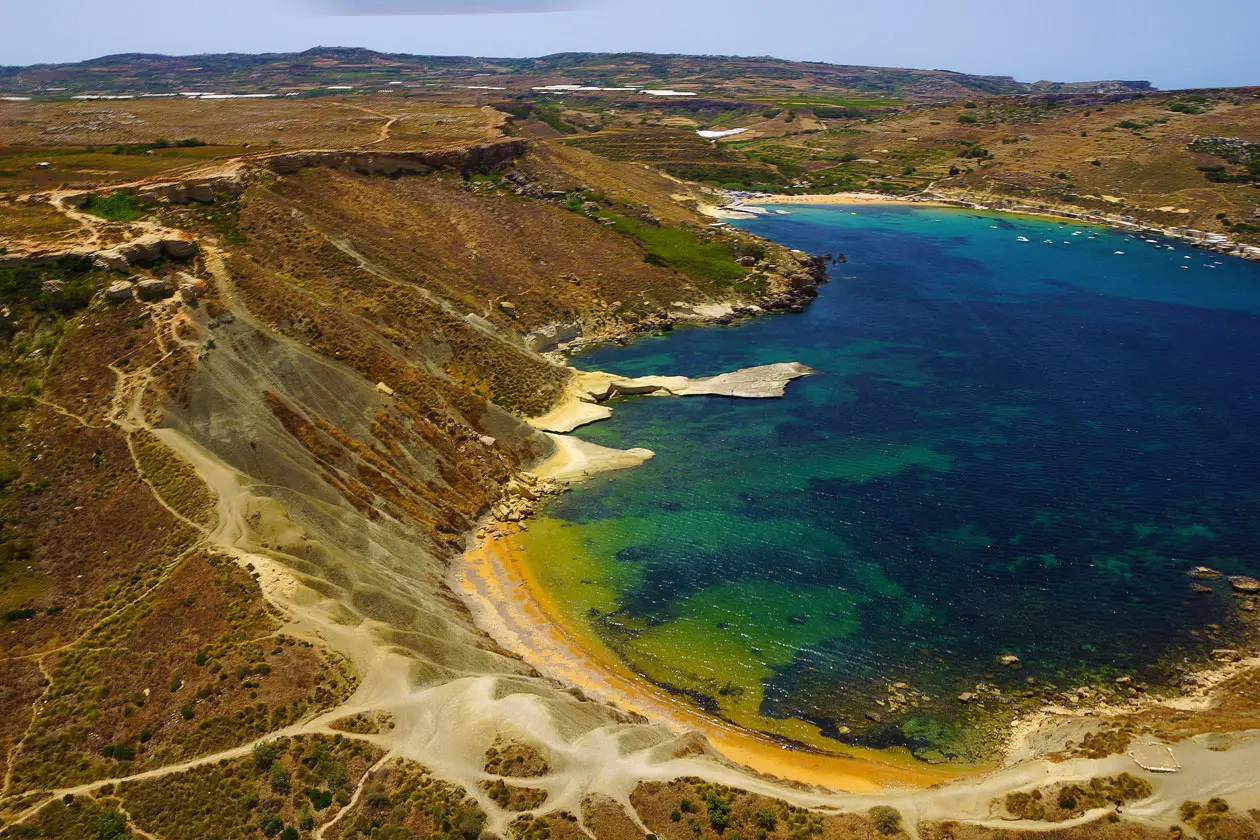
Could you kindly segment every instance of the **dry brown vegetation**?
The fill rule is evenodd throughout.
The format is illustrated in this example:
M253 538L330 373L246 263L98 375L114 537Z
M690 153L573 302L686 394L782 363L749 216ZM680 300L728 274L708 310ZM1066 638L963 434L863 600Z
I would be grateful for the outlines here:
M652 833L662 837L690 836L699 840L738 837L748 840L811 840L878 840L885 837L907 837L901 825L901 815L894 809L879 805L866 814L823 815L777 800L694 778L684 778L669 782L642 782L629 798L636 812Z
M388 712L378 711L364 713L358 713L335 720L328 725L331 729L352 734L371 735L390 731L395 727L394 716Z
M464 266L457 255L470 244L457 230L458 211L440 204L441 194L414 194L414 183L436 181L437 177L401 181L308 170L270 191L246 196L240 228L250 243L232 267L250 308L282 332L324 354L348 362L369 377L401 391L421 373L402 370L431 360L480 395L516 411L539 409L557 398L565 373L450 312L426 292L462 291L455 301L471 311L493 317L489 300L471 298L490 279L511 277L512 266ZM361 247L367 268L353 256ZM373 211L350 213L352 204ZM483 243L487 258L492 260L490 242ZM403 243L424 244L425 253ZM412 225L431 228L423 233Z
M1078 826L1045 830L1037 829L1024 831L1008 828L993 828L948 821L919 824L919 832L922 840L1167 840L1178 836L1175 832L1171 834L1167 829L1157 828L1121 820L1113 815L1109 815L1093 822ZM1249 835L1245 840L1252 840L1256 835Z
M215 496L205 485L193 468L160 442L152 432L142 429L132 434L131 441L137 464L145 478L164 501L187 519L206 527L212 526L214 520Z
M550 188L571 191L586 185L597 185L611 199L619 204L646 209L663 222L674 224L696 223L697 218L692 210L677 200L677 196L688 198L697 195L694 186L671 179L645 163L632 164L609 159L585 150L575 144L541 143L535 145L523 167Z
M540 749L532 745L513 740L500 738L487 749L483 768L485 772L508 777L528 778L548 775L551 771L547 756Z
M21 196L29 193L59 188L90 189L155 177L172 177L182 172L211 165L216 161L252 152L250 147L213 145L145 151L115 151L114 146L73 145L60 147L50 147L33 143L8 145L8 141L0 141L0 196ZM111 135L111 128L107 125L101 129L104 136Z
M93 189L146 179L177 178L233 159L296 149L422 150L501 138L505 117L492 109L398 97L381 99L357 98L351 103L336 99L212 100L161 99L112 101L0 103L0 199L58 188ZM0 239L48 238L74 227L42 205L7 203L0 214Z
M1253 840L1260 835L1260 812L1243 813L1231 810L1228 802L1220 798L1214 798L1204 803L1189 801L1182 803L1179 816L1184 824L1190 827L1204 840ZM1180 827L1174 827L1173 834L1180 833Z
M539 807L547 800L547 792L541 789L510 785L500 779L481 781L480 787L487 795L493 801L500 807L508 811L530 811Z
M1011 98L980 100L976 109L964 108L962 103L915 109L895 117L869 123L861 122L823 132L749 144L743 151L792 161L812 174L831 170L850 186L915 192L933 182L942 191L963 190L981 198L988 196L1033 203L1072 205L1095 211L1130 215L1162 225L1185 225L1208 230L1224 229L1219 212L1233 222L1248 222L1260 202L1260 191L1247 184L1212 183L1198 168L1226 163L1212 155L1188 150L1195 136L1222 135L1260 142L1260 100L1255 92L1243 90L1210 97L1200 114L1174 112L1168 107L1180 100L1174 93L1118 102L1058 105ZM847 154L878 163L839 162ZM958 123L959 116L975 115L977 123Z
M172 142L193 137L213 146L262 151L272 148L345 149L380 141L384 124L395 118L383 148L414 148L475 142L497 132L500 116L477 107L437 104L420 99L393 97L379 99L356 97L351 101L332 97L317 99L257 99L211 100L162 99L105 101L0 103L0 146L74 147L150 144L162 138ZM195 150L176 150L180 155L195 154Z
M230 559L196 549L202 534L170 512L207 524L215 501L189 467L144 429L128 434L114 424L119 382L135 370L139 388L148 380L170 387L181 353L167 356L157 333L167 328L164 311L126 304L88 303L93 292L118 275L54 265L11 273L7 314L10 333L0 377L11 394L3 403L0 566L4 684L3 750L5 794L39 790L139 770L239 744L342 698L353 686L353 678L311 646L283 636L253 579Z
M1092 809L1124 805L1149 797L1153 791L1150 783L1122 772L1118 777L1097 777L1084 784L1065 783L1037 788L1031 791L1007 794L1002 804L1009 813L1020 819L1048 822L1061 822L1079 816Z
M82 643L50 659L51 686L13 769L13 782L20 790L62 787L102 777L125 775L235 746L285 725L344 697L353 686L351 679L310 646L277 633L278 623L269 613L252 578L228 559L198 552L185 560L147 597L93 630Z
M644 832L628 815L620 803L610 797L598 794L586 796L582 804L582 816L583 822L599 840L642 840Z
M103 796L99 798L84 796L69 796L64 799L54 801L40 810L34 819L9 829L3 836L11 838L46 838L50 840L118 840L129 837L127 816L121 807L121 801L114 796Z
M477 840L485 823L486 815L462 789L433 777L426 769L410 761L395 759L369 776L358 801L342 820L324 834L332 840L352 840L363 837L397 840L415 837L429 837L438 840Z
M0 241L14 242L18 240L26 241L36 245L48 242L63 242L71 232L78 226L49 203L41 201L25 201L23 202L0 202Z
M524 815L510 822L508 833L515 840L581 840L587 836L579 827L577 817L569 812L562 811L541 815Z
M446 175L392 180L313 170L276 185L270 205L285 216L295 207L318 232L335 226L371 264L405 284L419 285L507 331L520 331L584 315L593 321L605 310L660 307L675 299L681 288L694 284L701 293L718 291L697 278L681 278L665 268L648 264L634 242L552 202L523 198L498 190L474 191L458 178ZM368 292L374 284L398 293L399 284L358 274L354 281ZM242 223L247 236L261 220L254 214ZM327 259L335 249L327 243L322 247ZM504 300L514 307L509 313L500 305ZM458 359L471 348L459 347ZM351 267L358 263L342 256Z
M256 746L251 755L194 768L182 773L122 784L118 792L136 827L159 834L165 840L198 840L210 836L231 840L278 835L288 826L308 837L310 829L328 823L351 798L370 768L381 758L378 748L353 740L315 735L276 740Z

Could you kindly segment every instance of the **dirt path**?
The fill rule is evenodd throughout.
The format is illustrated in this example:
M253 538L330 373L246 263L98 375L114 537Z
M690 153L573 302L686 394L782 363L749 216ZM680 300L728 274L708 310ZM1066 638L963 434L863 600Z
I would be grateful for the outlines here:
M400 118L385 113L374 109L350 103L343 102L334 103L336 104L385 119L387 121L379 128L379 135L377 139L364 145L366 146L377 145L390 139L390 129Z

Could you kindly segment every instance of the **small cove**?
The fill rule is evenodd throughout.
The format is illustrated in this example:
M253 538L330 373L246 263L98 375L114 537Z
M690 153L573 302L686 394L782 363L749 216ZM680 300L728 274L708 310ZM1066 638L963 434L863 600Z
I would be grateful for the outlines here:
M1170 679L1170 665L1219 645L1203 632L1212 623L1228 635L1235 605L1223 582L1196 594L1186 571L1201 563L1231 574L1260 572L1255 536L1260 515L1260 398L1260 267L1181 245L1049 221L957 210L866 206L800 208L739 223L747 229L801 250L848 254L814 304L802 315L765 317L730 329L693 329L584 353L573 364L628 375L707 375L770 362L801 361L823 374L793 383L782 400L619 399L612 420L578 430L582 438L617 448L649 447L658 457L635 470L600 476L554 503L520 538L535 578L567 620L630 668L694 705L739 725L820 748L907 746L926 761L977 761L991 748L957 695L982 681L1000 685L1007 695L1131 676L1155 683ZM1007 653L1021 657L1018 671L996 664Z

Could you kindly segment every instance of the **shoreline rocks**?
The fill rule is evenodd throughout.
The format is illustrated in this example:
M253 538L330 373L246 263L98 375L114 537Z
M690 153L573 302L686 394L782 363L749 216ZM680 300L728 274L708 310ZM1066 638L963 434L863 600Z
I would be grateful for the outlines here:
M1234 592L1245 595L1260 594L1260 581L1255 578L1247 576L1233 576L1229 578L1229 582Z

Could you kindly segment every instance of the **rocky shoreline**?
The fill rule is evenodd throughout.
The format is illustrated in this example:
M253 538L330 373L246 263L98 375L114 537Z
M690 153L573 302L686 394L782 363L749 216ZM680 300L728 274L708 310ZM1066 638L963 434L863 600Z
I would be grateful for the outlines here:
M605 344L626 344L643 335L667 333L680 326L728 326L769 313L801 313L818 294L819 287L828 282L827 267L834 255L812 255L799 251L790 251L792 264L784 265L762 260L748 266L763 274L776 288L759 296L705 303L675 301L670 308L651 313L633 322L595 328L588 331L581 323L551 324L530 333L525 339L528 346L555 361L562 362L575 353Z

